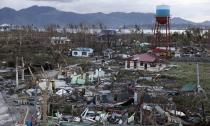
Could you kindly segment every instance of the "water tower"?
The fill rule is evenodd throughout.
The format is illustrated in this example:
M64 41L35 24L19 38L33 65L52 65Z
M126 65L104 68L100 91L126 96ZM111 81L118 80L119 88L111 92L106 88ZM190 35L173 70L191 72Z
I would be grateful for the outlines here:
M166 47L166 51L167 50L169 49L170 41L170 7L167 5L158 5L156 8L156 13L155 18L156 18L155 22L154 37L153 47L155 48L159 46L163 46Z

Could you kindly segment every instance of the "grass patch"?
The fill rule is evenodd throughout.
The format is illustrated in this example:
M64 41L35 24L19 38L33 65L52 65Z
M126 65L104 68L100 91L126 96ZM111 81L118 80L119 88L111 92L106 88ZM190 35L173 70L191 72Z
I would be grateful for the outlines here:
M170 63L173 64L177 65L177 68L172 68L171 70L167 71L161 72L161 74L166 74L175 77L176 83L174 85L170 85L170 86L175 87L180 87L184 85L189 83L193 84L197 84L197 78L196 67L196 63L187 63L175 62ZM199 63L200 83L202 87L206 90L210 90L210 63Z

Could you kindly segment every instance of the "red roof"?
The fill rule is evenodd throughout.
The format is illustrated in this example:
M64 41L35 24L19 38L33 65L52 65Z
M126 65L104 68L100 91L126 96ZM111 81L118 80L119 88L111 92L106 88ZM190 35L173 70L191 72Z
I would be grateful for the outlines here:
M132 60L136 60L142 62L154 62L156 59L156 57L148 53L143 53L145 54L138 54L133 56Z
M152 50L154 53L167 52L166 50L158 48L156 48Z

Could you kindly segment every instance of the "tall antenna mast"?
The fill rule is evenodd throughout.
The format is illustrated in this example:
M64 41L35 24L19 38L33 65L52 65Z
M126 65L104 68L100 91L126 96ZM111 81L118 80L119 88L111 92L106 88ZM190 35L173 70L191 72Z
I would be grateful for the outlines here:
M197 71L196 69L197 73L197 91L198 93L203 92L203 90L200 84L200 77L199 70L199 66L198 61L196 65L197 67Z
M22 75L22 81L26 80L25 79L24 75L25 77L24 69L25 65L24 60L23 56L21 60L22 60L22 67L21 71Z
M197 86L201 85L200 84L200 79L199 70L199 66L198 61L196 65L197 67Z
M16 89L19 85L19 81L18 74L18 55L16 58Z

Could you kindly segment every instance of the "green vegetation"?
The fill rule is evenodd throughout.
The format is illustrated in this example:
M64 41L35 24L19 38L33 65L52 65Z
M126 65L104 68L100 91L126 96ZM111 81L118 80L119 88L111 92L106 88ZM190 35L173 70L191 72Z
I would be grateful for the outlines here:
M71 57L65 56L67 57L63 57L66 59L67 63L71 65L78 64L85 64L89 63L89 59L91 58L87 58L75 57Z
M166 87L172 88L176 88L181 89L182 86L190 83L191 84L197 84L196 65L196 63L183 63L177 62L179 63L171 63L177 65L177 67L165 72L162 72L162 74L167 74L176 78L175 80L176 80L174 84L165 84ZM176 104L178 109L179 109L186 112L187 111L183 109L187 109L193 112L194 111L196 111L199 107L200 109L202 104L203 104L206 111L210 111L210 103L207 101L210 99L206 99L204 95L198 95L186 96L180 95L175 97L174 96L174 101ZM199 63L200 83L201 86L205 91L208 98L210 95L209 93L210 89L210 63Z
M140 82L141 84L150 85L160 85L170 89L176 89L181 90L182 86L188 84L197 84L196 63L184 62L172 62L168 64L178 65L176 66L178 67L173 67L173 68L167 71L160 72L161 76L161 78L156 81L156 84L152 81L146 81L141 80ZM210 111L210 103L207 101L210 99L206 99L204 95L194 95L190 96L184 95L178 95L173 98L173 99L177 106L177 109L186 112L189 110L192 112L198 111L196 110L201 107L202 103L203 104L206 111ZM210 63L199 63L200 83L201 87L205 90L207 97L210 97L210 67ZM131 71L121 70L117 76L117 81L128 80L135 80L141 76L150 76L155 77L156 74L142 71Z
M172 62L171 64L177 65L177 68L172 68L171 70L167 71L161 72L161 74L164 74L175 77L175 83L172 83L174 84L169 86L173 87L177 87L179 88L186 84L190 84L189 83L193 84L197 84L196 64L197 63L190 63L176 62L178 63ZM199 63L200 83L202 87L206 90L210 90L210 67L210 63ZM165 84L166 86L169 84Z
M202 103L207 111L208 109L209 111L210 104L205 99L202 95L192 96L186 96L188 97L180 95L179 96L175 96L173 99L176 104L176 107L180 110L187 112L186 108L187 109L190 110L192 112L202 107Z
M188 84L197 84L197 78L196 67L196 63L186 62L172 62L168 64L178 65L177 66L167 71L160 72L161 75L166 75L166 77L159 80L155 83L163 86L165 86L168 88L178 88L180 89L183 85ZM123 79L124 80L135 80L139 78L140 77L145 77L150 76L155 77L155 75L156 74L142 71L132 71L122 70L118 72L117 80L119 81ZM200 83L203 88L208 91L210 90L210 63L199 63ZM167 79L169 81L164 81ZM145 84L147 84L146 81Z

